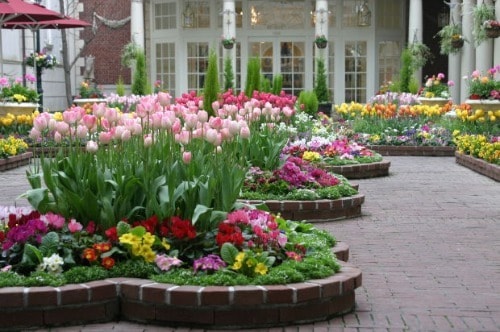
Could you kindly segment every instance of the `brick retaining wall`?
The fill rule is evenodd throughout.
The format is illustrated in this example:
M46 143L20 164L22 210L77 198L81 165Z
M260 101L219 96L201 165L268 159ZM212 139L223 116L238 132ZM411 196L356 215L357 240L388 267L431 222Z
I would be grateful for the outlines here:
M456 163L463 166L468 168L478 173L488 177L500 183L500 166L487 162L481 159L477 158L457 152L455 154L456 159Z
M341 271L331 277L299 283L283 285L243 286L226 287L220 286L182 286L157 283L150 280L129 278L116 278L58 287L14 287L0 288L0 330L9 331L27 328L62 326L103 322L118 320L134 321L160 325L217 328L248 328L278 326L326 320L331 317L352 311L355 305L355 289L361 286L362 275L359 269L344 261L349 258L349 246L339 241L333 249L342 266Z

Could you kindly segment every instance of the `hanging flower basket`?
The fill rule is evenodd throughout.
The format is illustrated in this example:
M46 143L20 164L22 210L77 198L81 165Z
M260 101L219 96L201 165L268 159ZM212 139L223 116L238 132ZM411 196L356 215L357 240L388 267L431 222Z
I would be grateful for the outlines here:
M226 49L232 49L234 45L234 43L223 43L223 47Z
M500 35L500 26L493 26L489 28L485 28L485 32L487 37L490 38L498 38Z
M464 39L462 38L458 38L456 39L452 39L451 42L451 46L455 49L459 49L463 47L464 43Z
M316 43L315 41L316 45L319 49L323 49L326 48L327 44L327 41L316 41Z

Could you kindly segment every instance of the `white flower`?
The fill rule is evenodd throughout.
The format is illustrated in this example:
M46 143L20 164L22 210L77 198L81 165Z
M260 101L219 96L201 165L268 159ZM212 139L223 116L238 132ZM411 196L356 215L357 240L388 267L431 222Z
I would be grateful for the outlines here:
M43 262L39 265L38 270L43 271L45 271L54 274L58 274L63 272L62 266L64 263L63 259L57 254L53 254L49 257L45 257L43 258Z

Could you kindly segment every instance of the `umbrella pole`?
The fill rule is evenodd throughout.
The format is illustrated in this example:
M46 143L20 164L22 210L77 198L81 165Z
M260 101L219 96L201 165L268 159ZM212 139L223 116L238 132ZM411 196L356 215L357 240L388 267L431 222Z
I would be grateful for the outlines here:
M43 113L43 98L42 77L42 70L43 68L37 66L37 62L35 57L34 66L36 77L37 90L39 97L39 102L38 110ZM33 30L34 46L34 52L39 55L40 49L40 31L38 30Z

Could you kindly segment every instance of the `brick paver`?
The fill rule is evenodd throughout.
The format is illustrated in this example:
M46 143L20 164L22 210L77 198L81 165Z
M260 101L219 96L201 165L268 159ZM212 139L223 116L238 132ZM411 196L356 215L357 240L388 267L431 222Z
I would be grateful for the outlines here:
M350 262L363 271L363 286L356 290L357 308L355 312L323 322L281 328L261 329L257 331L435 331L500 331L500 187L499 183L456 164L454 157L384 157L391 162L390 176L381 178L355 180L366 198L362 208L363 216L358 218L316 225L332 232L337 238L350 245ZM203 331L199 329L160 327L124 322L109 323L51 329L52 331ZM24 168L1 173L0 205L13 204L15 198L28 188ZM20 198L16 203L23 206L28 203Z

